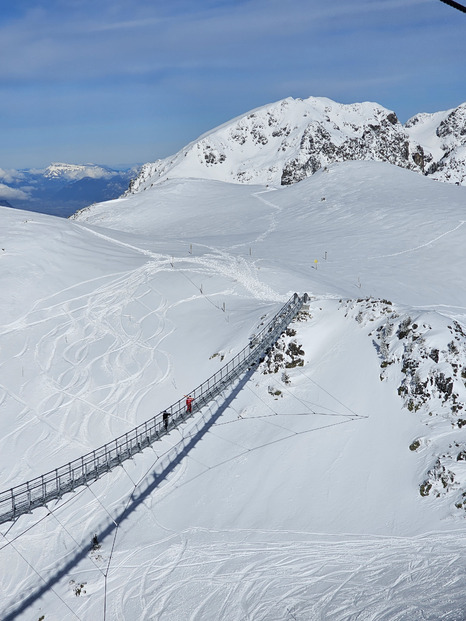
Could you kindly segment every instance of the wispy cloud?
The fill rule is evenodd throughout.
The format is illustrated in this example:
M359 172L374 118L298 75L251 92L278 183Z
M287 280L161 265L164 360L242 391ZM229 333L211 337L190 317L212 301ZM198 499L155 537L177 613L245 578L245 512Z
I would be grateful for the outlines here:
M55 12L53 3L46 9L35 9L25 14L23 18L0 28L0 57L10 60L0 65L0 78L14 80L46 80L51 82L71 79L96 79L101 77L148 74L155 71L192 67L254 63L255 54L261 58L275 51L292 58L299 46L327 49L329 36L334 40L339 35L366 31L365 45L370 45L371 30L381 26L380 14L384 13L383 25L408 25L398 11L403 5L413 28L419 22L413 8L424 6L430 0L387 0L375 3L371 0L350 3L340 0L332 3L298 0L284 3L273 0L251 0L243 3L199 3L197 11L175 12L184 3L175 3L170 12L160 10L161 3L134 2L134 11L129 12L127 3L95 3L91 11L87 2L78 3L79 11Z
M463 60L466 55L464 28L453 11L433 0L333 0L197 0L134 0L131 4L124 0L50 0L42 5L11 3L12 8L1 15L0 36L0 119L3 145L0 149L1 166L45 165L47 160L68 158L70 152L90 162L119 150L117 161L129 161L123 150L141 148L140 162L150 153L161 153L161 144L180 146L214 125L255 107L287 96L324 95L344 101L373 100L393 109L402 117L414 114L419 109L446 109L465 100Z
M104 33L110 31L133 30L137 30L149 28L154 28L155 26L159 26L165 22L159 18L152 17L138 20L131 20L109 23L102 23L90 26L88 33L91 32Z
M0 182L0 197L7 200L14 199L27 199L29 195L21 189L13 188Z
M7 183L7 184L23 178L23 174L18 171L13 169L7 170L0 168L0 181Z

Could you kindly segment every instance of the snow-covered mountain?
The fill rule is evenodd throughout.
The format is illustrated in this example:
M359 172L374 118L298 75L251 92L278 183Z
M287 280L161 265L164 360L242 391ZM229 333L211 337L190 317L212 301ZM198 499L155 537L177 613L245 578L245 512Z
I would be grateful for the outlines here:
M422 114L414 116L407 122L406 127L411 139L419 142L423 145L425 174L436 180L466 185L466 103L452 110L431 114Z
M80 165L63 163L53 163L46 168L43 174L45 178L52 179L65 179L68 181L76 181L85 178L91 178L96 179L109 178L115 175L116 171L109 168L91 164Z
M330 164L298 183L275 188L202 179L174 179L78 213L71 221L1 207L0 273L0 478L3 490L51 470L119 436L183 396L225 364L295 291L311 294L309 309L293 323L244 387L229 401L227 393L184 425L94 483L0 528L0 615L2 621L69 618L180 621L331 619L341 621L369 618L379 621L464 618L466 459L466 296L464 187L437 182L404 168L370 160Z
M130 168L123 170L113 170L107 167L90 164L80 165L61 163L54 163L45 169L0 170L0 200L7 199L13 207L23 209L67 217L79 209L94 203L118 197L128 188L129 181L137 172L137 168Z
M340 104L325 98L311 97L305 100L290 98L256 109L205 134L173 156L144 165L138 177L131 182L129 192L137 192L169 178L200 178L251 184L289 185L305 178L331 163L353 160L370 160L386 162L430 176L435 179L463 184L466 178L466 104L447 112L417 115L402 126L395 113L375 103Z

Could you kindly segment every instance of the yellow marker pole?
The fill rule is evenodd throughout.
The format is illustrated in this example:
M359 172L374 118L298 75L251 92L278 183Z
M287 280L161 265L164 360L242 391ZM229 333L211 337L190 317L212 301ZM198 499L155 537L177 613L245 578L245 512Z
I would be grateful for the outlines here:
M315 265L315 269L317 269L318 260L316 258L314 261Z

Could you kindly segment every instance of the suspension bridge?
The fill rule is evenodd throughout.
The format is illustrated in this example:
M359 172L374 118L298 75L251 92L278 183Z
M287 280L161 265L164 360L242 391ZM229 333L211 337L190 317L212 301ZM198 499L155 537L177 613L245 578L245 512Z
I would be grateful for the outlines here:
M242 375L252 368L262 359L269 348L273 345L309 299L307 294L299 296L296 292L271 320L256 334L251 338L249 344L213 375L189 393L194 400L188 413L184 397L133 429L98 448L56 469L0 493L0 524L17 519L18 517L61 497L81 486L88 485L157 441L204 407L239 380Z

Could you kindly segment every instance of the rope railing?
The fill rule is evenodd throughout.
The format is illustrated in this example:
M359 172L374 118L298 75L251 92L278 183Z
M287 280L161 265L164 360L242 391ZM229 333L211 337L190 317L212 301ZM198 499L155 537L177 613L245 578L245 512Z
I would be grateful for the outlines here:
M15 519L25 513L31 513L35 508L46 505L49 501L57 499L83 485L87 485L146 448L205 406L261 359L296 315L308 299L307 293L301 297L295 293L276 315L270 320L266 326L251 338L249 344L213 375L189 393L193 400L191 411L187 412L185 398L181 399L156 415L128 432L92 451L54 470L0 493L0 524Z

